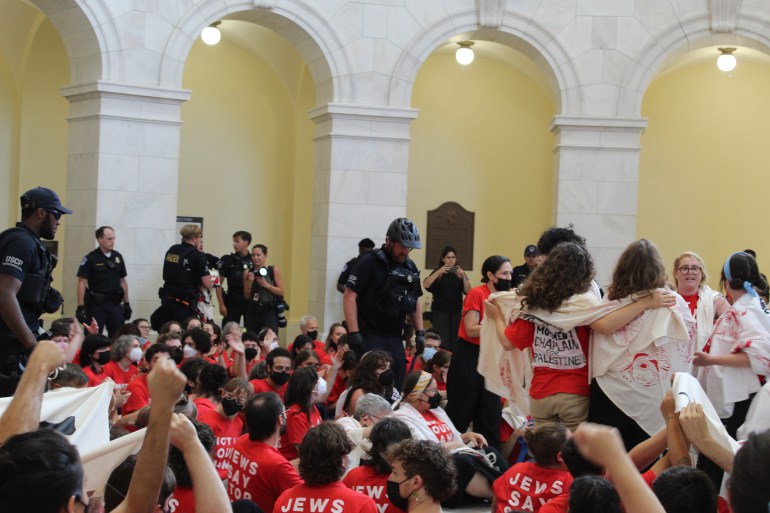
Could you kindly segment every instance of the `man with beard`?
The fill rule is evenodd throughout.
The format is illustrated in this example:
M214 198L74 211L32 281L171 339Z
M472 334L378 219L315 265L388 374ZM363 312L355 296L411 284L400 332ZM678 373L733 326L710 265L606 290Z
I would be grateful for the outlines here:
M21 197L21 221L14 227L0 233L0 396L12 396L30 352L37 345L37 337L42 332L40 314L56 312L63 303L61 295L51 284L55 259L44 246L40 239L53 240L63 214L72 214L71 210L64 207L55 191L42 187L38 187L25 192Z
M349 345L360 358L364 351L381 350L391 354L393 361L394 386L400 390L405 375L406 365L405 352L402 337L406 318L410 317L415 331L416 355L421 355L424 343L423 319L419 298L422 294L418 268L408 256L412 249L421 248L420 236L413 222L405 218L398 218L391 223L386 234L386 243L377 251L368 252L360 257L348 279L343 301L344 313L349 332L348 339Z

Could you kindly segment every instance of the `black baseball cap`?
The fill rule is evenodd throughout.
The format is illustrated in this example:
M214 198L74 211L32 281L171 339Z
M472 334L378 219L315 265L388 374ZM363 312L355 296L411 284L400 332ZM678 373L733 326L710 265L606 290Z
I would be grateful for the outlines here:
M73 214L72 210L68 209L62 205L59 197L56 192L50 189L42 187L36 187L25 192L20 199L22 209L30 208L34 209L38 208L51 209L58 211L64 214Z
M526 257L535 257L540 255L540 253L536 245L529 245L525 248L524 255Z

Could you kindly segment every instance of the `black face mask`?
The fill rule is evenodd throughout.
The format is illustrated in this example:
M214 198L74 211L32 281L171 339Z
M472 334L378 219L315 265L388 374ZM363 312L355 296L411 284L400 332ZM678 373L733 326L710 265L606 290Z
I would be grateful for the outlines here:
M110 357L111 357L110 351L105 351L97 354L95 361L101 365L104 365L110 361Z
M394 481L386 480L386 490L387 496L390 502L397 508L403 511L408 511L408 498L409 497L405 498L400 495L400 485L410 478L408 478L400 483Z
M428 402L430 409L434 409L440 406L440 405L442 398L440 394L436 392L436 394L430 397L429 398L427 402Z
M181 364L181 363L183 359L183 351L182 347L174 347L176 348L172 348L171 358L177 365Z
M316 330L314 331L307 331L306 334L309 337L314 341L317 339L318 335L318 331Z
M229 417L234 415L238 413L244 409L244 405L238 403L236 399L227 397L223 397L221 402L225 415Z
M508 291L510 290L512 285L512 281L509 279L502 279L500 278L494 285L496 291L505 292L503 291Z
M245 358L249 361L253 360L257 356L258 352L257 348L247 347L244 352Z
M394 374L392 370L388 369L380 374L378 378L378 383L384 387L388 387L393 385L394 379Z
M287 372L270 372L270 379L277 385L281 386L287 383L291 375Z

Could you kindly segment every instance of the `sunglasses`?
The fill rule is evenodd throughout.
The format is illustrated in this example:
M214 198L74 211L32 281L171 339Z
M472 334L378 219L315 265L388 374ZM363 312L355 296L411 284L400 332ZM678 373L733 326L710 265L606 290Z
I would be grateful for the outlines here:
M52 209L44 208L45 211L50 214L53 215L56 220L59 220L63 214L63 213L55 209Z

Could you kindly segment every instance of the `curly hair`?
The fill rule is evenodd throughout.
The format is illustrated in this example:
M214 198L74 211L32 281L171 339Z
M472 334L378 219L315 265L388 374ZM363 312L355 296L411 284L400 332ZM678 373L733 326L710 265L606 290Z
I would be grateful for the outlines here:
M209 398L219 403L219 390L224 387L228 380L226 369L219 365L206 362L206 364L201 370L198 376L198 380L199 386L198 390L201 396Z
M339 481L342 477L346 469L342 458L350 453L355 446L341 427L332 421L326 421L310 429L303 438L299 448L300 459L299 470L300 477L310 486L324 485Z
M403 467L407 476L411 477L418 475L422 478L426 492L436 501L441 501L453 495L456 491L456 484L457 470L453 460L444 449L440 443L424 440L407 439L393 445L386 451L385 458L391 466L398 461Z
M566 242L572 242L585 247L586 243L585 239L574 232L572 223L566 227L553 227L543 232L537 244L538 250L542 255L549 255L551 252L558 244Z
M563 424L557 423L539 425L536 429L525 431L524 438L530 451L533 456L536 464L542 466L547 466L557 464L557 457L568 437L568 430Z
M641 239L630 244L619 257L618 262L613 273L612 283L608 288L608 300L621 299L636 293L664 287L666 283L665 265L655 244L646 239Z
M576 294L586 292L589 288L595 272L593 261L591 255L585 247L573 242L564 242L555 247L544 262L535 268L517 291L522 297L522 305L528 310L541 309L552 312L557 309L563 301Z
M386 363L392 365L393 361L392 357L384 351L374 350L365 354L353 370L348 381L348 387L352 390L361 389L366 393L374 393L379 395L383 395L383 388L378 379L377 370L384 366Z
M201 328L194 328L184 333L184 340L190 337L194 345L194 348L203 356L210 352L211 348L211 337L206 331Z
M389 446L395 443L412 438L412 434L410 429L406 423L401 420L396 418L389 417L381 420L372 427L369 439L371 442L371 448L367 453L370 459L368 460L363 460L362 464L371 465L377 474L386 475L391 472L389 463L385 460L384 455Z

